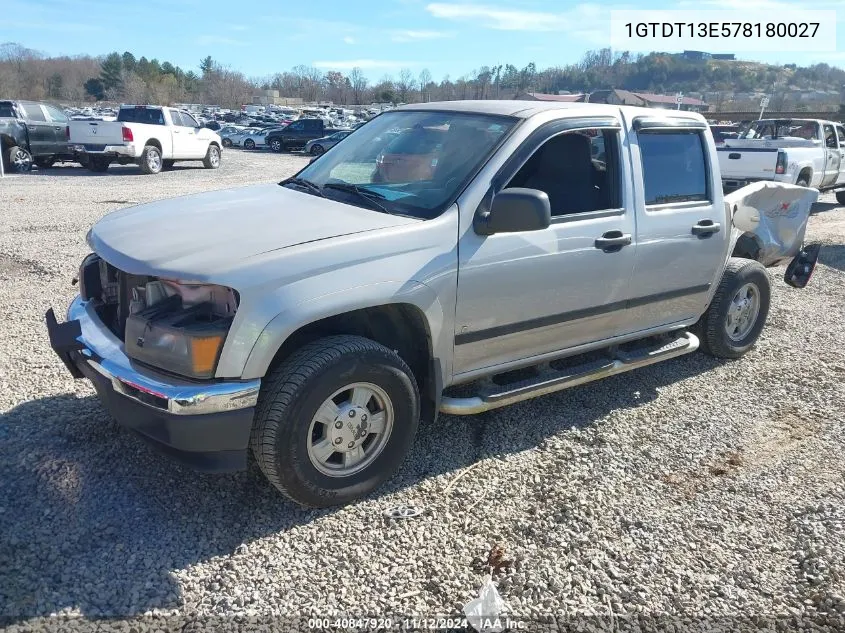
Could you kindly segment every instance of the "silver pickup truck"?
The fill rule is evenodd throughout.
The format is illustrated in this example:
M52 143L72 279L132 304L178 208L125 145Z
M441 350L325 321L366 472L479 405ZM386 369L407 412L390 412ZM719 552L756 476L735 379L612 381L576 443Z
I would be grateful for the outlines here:
M279 490L305 506L342 504L374 490L400 468L420 425L438 414L475 414L703 349L716 357L739 358L753 346L765 324L770 302L770 277L761 262L731 256L739 232L732 226L732 207L723 198L715 146L704 119L698 114L611 106L510 101L465 101L406 106L381 114L283 182L199 194L120 210L100 219L87 236L92 251L79 270L79 293L60 325L51 309L46 316L51 345L74 376L89 378L114 418L166 451L204 470L244 469L250 449L264 473ZM818 252L797 248L784 280L800 288L808 281Z

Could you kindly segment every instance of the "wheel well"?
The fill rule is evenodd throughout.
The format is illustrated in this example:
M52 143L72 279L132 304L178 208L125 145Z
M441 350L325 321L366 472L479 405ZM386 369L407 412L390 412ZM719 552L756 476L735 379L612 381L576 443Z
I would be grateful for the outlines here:
M420 309L410 304L389 304L380 306L361 309L332 316L308 324L297 330L287 338L276 353L268 369L268 373L305 344L323 337L341 334L358 335L373 340L395 351L410 367L418 384L422 401L422 420L433 420L439 404L438 381L432 361L432 343L426 320Z
M804 167L799 173L796 179L796 183L800 179L802 175L806 175L808 184L810 184L812 177L812 168L808 167Z
M159 141L155 139L149 139L145 144L145 146L153 146L160 150L161 152L162 148L162 147Z

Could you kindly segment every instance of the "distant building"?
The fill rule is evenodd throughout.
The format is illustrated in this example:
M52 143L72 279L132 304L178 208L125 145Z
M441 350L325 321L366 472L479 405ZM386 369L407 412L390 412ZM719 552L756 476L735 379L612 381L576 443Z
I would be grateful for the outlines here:
M717 60L735 60L735 54L721 53L711 53L700 51L685 50L682 54L683 59L698 61L696 60L706 60L710 59Z
M539 101L548 102L586 102L588 96L584 94L551 94L531 92L520 92L513 98L519 100Z
M624 105L668 109L675 109L677 105L676 97L672 95L664 95L649 93L635 92L620 89L602 90L595 91L589 95L589 103L604 103L616 105ZM683 95L680 109L689 111L704 112L708 110L709 106L705 101Z
M294 106L303 104L303 98L283 97L279 97L279 90L262 90L260 94L252 96L251 104L256 105L275 105Z

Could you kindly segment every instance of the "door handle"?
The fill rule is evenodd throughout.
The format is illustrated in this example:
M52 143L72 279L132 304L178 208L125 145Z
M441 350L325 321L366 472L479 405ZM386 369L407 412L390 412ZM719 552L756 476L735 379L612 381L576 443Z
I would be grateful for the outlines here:
M704 219L692 227L692 233L701 238L706 238L720 231L721 227L719 223L714 223L712 220Z
M632 240L631 234L624 234L618 230L612 230L604 233L601 237L596 239L594 243L595 248L599 249L607 253L611 253L619 251L623 247L631 244Z

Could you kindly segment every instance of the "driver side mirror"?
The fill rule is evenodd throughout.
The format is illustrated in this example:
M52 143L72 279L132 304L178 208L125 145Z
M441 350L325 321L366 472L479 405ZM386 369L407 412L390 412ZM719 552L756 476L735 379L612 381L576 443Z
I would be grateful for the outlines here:
M525 188L508 188L500 191L494 195L489 211L477 214L474 223L474 230L480 235L491 235L497 233L533 231L545 229L551 225L551 212L549 199L547 194L541 190Z

